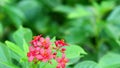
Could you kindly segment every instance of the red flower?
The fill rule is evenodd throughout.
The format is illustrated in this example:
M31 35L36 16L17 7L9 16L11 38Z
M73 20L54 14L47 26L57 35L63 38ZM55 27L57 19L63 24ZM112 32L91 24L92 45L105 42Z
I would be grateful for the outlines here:
M39 41L39 46L41 46L45 48L46 49L48 49L49 48L51 44L50 39L49 37L45 38L41 37Z
M56 48L57 47L67 46L67 44L63 41L65 40L59 40L55 41Z
M34 60L39 53L39 49L41 49L39 47L35 48L32 46L29 47L29 52L27 54L29 61L30 62Z
M66 50L66 49L63 47L68 45L63 41L65 40L59 40L55 41L56 48L55 46L54 48L51 44L53 43L50 42L50 38L48 37L44 38L40 35L38 36L34 36L34 38L31 42L30 41L31 45L29 48L29 52L27 53L28 61L31 62L33 61L35 63L39 61L43 62L47 62L52 63L51 60L54 59L58 62L57 68L65 68L66 64L68 61L68 60L69 59L65 58L65 54L64 54ZM57 55L57 53L58 51L62 53L62 58L59 58Z
M30 42L32 46L33 45L35 47L37 47L38 43L39 39L40 41L41 35L36 36L32 37L35 38Z
M35 59L39 60L40 61L46 62L52 59L53 55L52 56L52 52L50 48L51 42L50 43L50 38L49 37L45 38L41 37L41 35L37 36L36 35L32 41L31 40L31 45L33 45L29 47L29 52L27 54L28 57L30 62L34 60Z
M65 68L66 66L66 62L67 64L68 60L69 59L65 58L65 54L62 54L62 58L57 58L57 62L58 62L57 68Z
M41 57L42 55L41 61L46 62L52 59L53 55L52 56L52 51L49 49L41 49L40 51Z

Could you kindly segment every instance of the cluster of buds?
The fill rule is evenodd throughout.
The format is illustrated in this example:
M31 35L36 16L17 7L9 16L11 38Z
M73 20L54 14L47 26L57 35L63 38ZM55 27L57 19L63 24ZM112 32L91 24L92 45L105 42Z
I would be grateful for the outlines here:
M69 45L65 43L64 40L57 40L53 43L51 42L49 37L44 38L40 35L36 36L35 36L33 40L29 43L31 43L31 46L29 48L29 52L27 54L29 63L30 62L34 62L35 63L40 61L41 62L48 62L53 63L51 61L52 59L56 60L58 64L57 64L56 68L65 68L66 64L68 61L68 60L65 55L65 54L66 49L63 47ZM62 56L57 56L57 54L58 52L62 54ZM55 44L55 46L51 46L54 44Z

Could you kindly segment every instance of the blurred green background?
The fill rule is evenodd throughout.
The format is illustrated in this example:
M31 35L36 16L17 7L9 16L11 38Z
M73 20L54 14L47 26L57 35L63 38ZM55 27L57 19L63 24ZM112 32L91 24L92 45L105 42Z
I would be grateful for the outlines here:
M9 40L15 42L15 41L12 36L16 31L17 30L21 27L27 28L33 32L33 35L37 35L41 34L44 36L50 36L51 38L55 36L59 39L65 39L66 43L76 44L82 47L87 53L82 59L76 58L76 60L74 64L68 66L68 68L94 68L96 67L88 67L91 65L95 65L98 63L103 64L102 66L106 68L120 68L120 0L0 0L0 41L2 44L7 40ZM84 66L81 65L86 65L86 67ZM18 65L20 66L19 62ZM15 62L17 62L16 59ZM25 31L20 31L23 32Z

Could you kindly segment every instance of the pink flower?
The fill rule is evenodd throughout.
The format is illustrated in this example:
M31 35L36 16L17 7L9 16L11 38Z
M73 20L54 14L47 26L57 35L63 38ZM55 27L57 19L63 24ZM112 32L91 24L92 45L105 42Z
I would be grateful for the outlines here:
M40 53L42 57L41 61L46 62L52 59L53 55L52 57L52 51L49 49L42 49L41 48Z
M33 40L30 42L32 46L33 45L35 47L42 47L46 48L46 49L50 47L51 44L50 39L49 37L45 38L41 37L41 35L37 36L35 36Z
M38 48L35 48L32 46L29 47L29 53L28 51L27 55L30 63L32 61L37 57L35 56L39 54L39 49L41 48L36 47Z
M35 38L30 42L32 46L33 45L35 47L37 47L37 44L41 37L41 35L36 36L32 37Z
M55 41L56 48L57 47L67 46L67 44L63 41L65 40L59 40Z
M48 49L49 48L51 44L50 39L49 37L45 38L41 37L39 41L40 43L41 44L38 46L42 46L46 49Z
M50 38L49 37L45 38L41 37L41 35L37 36L35 36L33 40L31 42L31 46L29 48L29 52L27 54L28 58L30 62L34 60L35 59L39 61L47 62L48 61L52 59L53 55L52 54L52 50L50 49L51 41L50 43Z
M65 68L66 67L66 63L69 61L66 57L65 59L65 54L62 54L62 58L58 58L56 59L58 63L57 68Z
M34 38L31 42L30 41L31 45L29 48L29 52L27 53L28 61L31 62L33 61L35 63L39 61L44 62L50 62L48 63L52 64L51 60L53 59L57 61L58 63L57 67L55 68L65 68L66 64L68 61L68 60L69 59L65 58L65 54L64 54L66 50L66 49L63 47L68 45L63 41L65 40L59 40L55 41L54 45L55 43L56 47L54 47L50 44L53 44L50 42L50 38L48 37L44 38L40 35L36 36L34 36ZM61 52L62 54L62 58L60 58L57 56L57 52Z
M33 61L34 57L32 54L32 52L28 52L27 54L29 63L30 62Z

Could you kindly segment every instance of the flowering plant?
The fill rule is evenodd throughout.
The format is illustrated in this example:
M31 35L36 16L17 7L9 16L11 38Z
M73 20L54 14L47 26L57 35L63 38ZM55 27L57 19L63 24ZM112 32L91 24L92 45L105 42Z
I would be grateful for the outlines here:
M48 62L52 64L51 60L53 59L57 61L58 63L57 67L55 68L65 68L66 64L68 61L68 60L65 55L65 52L66 48L65 50L64 46L68 46L69 45L65 43L64 40L58 40L53 43L51 42L49 37L44 38L40 35L36 36L35 36L33 40L29 43L31 43L31 46L29 48L29 53L28 51L27 55L29 59L29 62L32 62L32 60L35 64L40 61L41 62ZM59 52L62 53L62 57L57 56L58 51ZM51 46L55 44L57 46Z
M72 44L68 44L63 40L56 40L56 39L54 36L51 40L50 37L48 37L44 38L42 35L34 36L34 38L32 35L32 31L31 30L26 28L21 27L14 33L13 34L13 38L15 43L14 43L10 41L5 41L6 45L7 45L6 49L9 48L10 54L9 53L7 54L11 56L7 58L11 58L15 60L18 65L13 64L12 61L10 60L4 62L0 61L2 64L6 65L11 68L64 68L69 67L69 65L76 63L80 58L81 57L85 54L87 53L80 47L80 46ZM12 62L10 63L9 64L8 66L8 61L9 62ZM33 38L33 40L32 41L32 36Z

